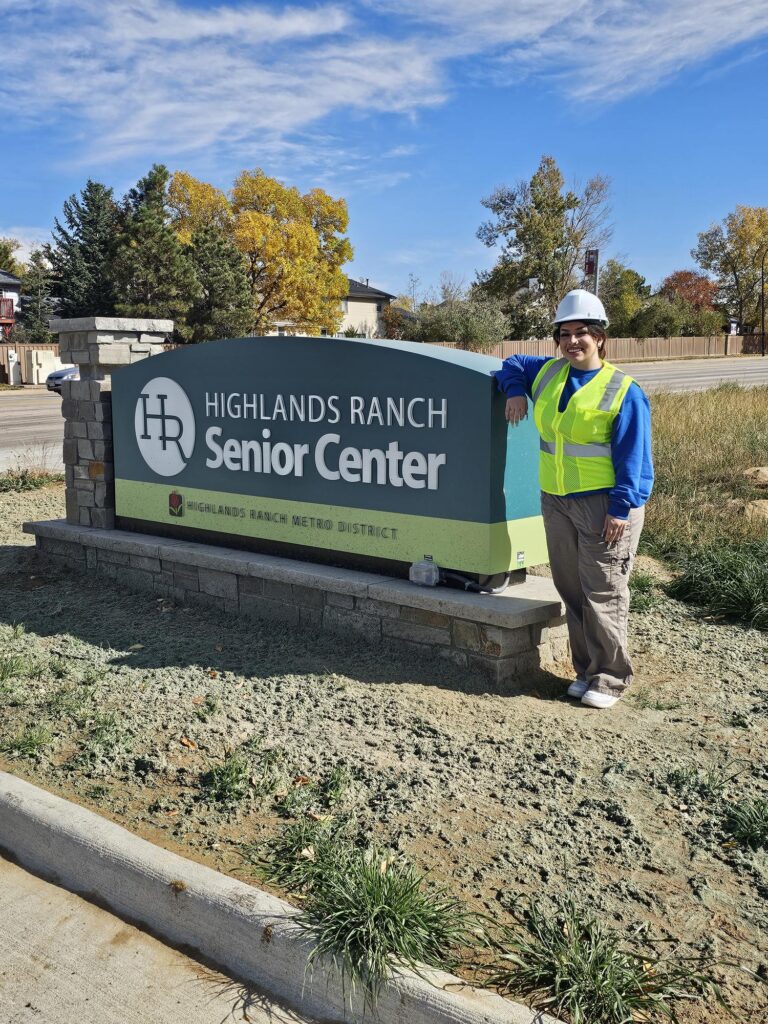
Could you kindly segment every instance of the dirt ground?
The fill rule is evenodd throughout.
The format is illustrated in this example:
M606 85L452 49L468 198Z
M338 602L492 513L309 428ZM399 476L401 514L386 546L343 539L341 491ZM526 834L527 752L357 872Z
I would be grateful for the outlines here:
M722 826L727 802L768 794L768 636L708 618L662 596L650 611L632 614L631 629L637 676L629 695L609 712L590 710L566 698L567 666L536 673L505 696L491 692L483 678L442 663L416 665L396 651L239 620L117 591L108 583L44 569L20 533L21 521L63 516L61 485L26 494L0 494L0 748L0 766L76 800L152 840L252 882L246 850L285 825L285 808L262 783L269 772L321 781L340 766L352 777L339 807L353 812L364 833L405 853L473 907L505 921L515 893L535 894L540 902L565 889L620 930L646 922L653 933L743 965L758 976L723 967L724 992L738 1021L768 1021L768 880L768 854L740 850ZM212 799L203 784L205 773L248 740L252 773L248 795L228 808ZM713 1024L724 1019L722 1008L696 1002L679 1010L683 1024ZM36 751L19 749L18 738L31 728L44 728ZM10 678L1 678L11 658Z

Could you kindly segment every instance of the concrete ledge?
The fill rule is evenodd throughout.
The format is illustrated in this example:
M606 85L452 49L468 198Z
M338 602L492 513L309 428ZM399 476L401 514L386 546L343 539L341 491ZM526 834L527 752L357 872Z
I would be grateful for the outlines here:
M360 1000L345 1001L339 977L328 962L319 962L313 972L307 972L307 959L313 945L295 922L298 911L280 899L151 844L94 813L0 771L0 845L23 866L61 886L107 906L121 917L144 925L166 941L194 949L232 973L293 1004L304 1013L349 1024L371 1019L390 1024L558 1024L553 1018L468 985L452 975L424 968L424 978L407 971L398 972L382 991L375 1014L365 1012Z
M98 530L70 525L61 519L23 524L23 532L40 537L72 542L93 548L182 562L200 568L217 569L265 579L280 580L310 587L445 613L473 621L503 626L528 624L545 618L558 619L564 615L564 608L551 580L544 577L528 577L525 583L511 587L502 595L471 594L447 589L419 587L407 581L388 578L377 574L331 567L258 553L211 546L189 541L162 538L120 530Z
M69 568L96 573L132 590L149 592L182 603L200 605L250 617L343 634L355 633L369 642L390 642L418 656L447 658L458 665L480 668L497 685L529 673L542 663L564 660L569 654L563 607L550 579L531 578L499 595L481 595L443 588L426 588L372 573L329 567L280 557L112 529L98 529L54 521L24 524L24 531L35 535L39 553Z

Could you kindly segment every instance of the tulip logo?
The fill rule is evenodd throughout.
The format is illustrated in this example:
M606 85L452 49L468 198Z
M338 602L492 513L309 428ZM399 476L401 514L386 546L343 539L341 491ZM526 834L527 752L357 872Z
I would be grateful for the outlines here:
M174 491L169 494L169 516L180 518L184 515L184 499L182 494Z

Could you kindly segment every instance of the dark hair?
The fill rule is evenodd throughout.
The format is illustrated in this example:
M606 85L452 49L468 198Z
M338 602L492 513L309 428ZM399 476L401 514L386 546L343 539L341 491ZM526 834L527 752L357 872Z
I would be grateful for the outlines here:
M606 329L600 321L593 321L585 320L580 322L590 329L590 334L598 341L598 354L602 360L605 358L605 353L607 337ZM560 330L561 324L556 324L553 331L553 337L558 347L560 339Z

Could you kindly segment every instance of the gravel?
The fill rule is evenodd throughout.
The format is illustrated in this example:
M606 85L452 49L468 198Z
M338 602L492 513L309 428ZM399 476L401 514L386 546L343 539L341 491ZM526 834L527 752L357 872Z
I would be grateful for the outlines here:
M353 813L362 834L405 853L473 907L504 921L518 892L545 901L566 889L620 929L647 922L652 933L738 963L765 977L768 970L768 854L735 847L722 826L726 803L768 794L768 636L715 620L661 595L652 610L631 616L631 640L638 676L628 696L609 713L587 709L565 698L568 666L552 666L521 681L518 691L503 697L491 692L484 679L441 662L418 664L388 648L257 624L114 590L110 583L41 569L19 531L21 521L62 516L63 491L59 484L33 493L0 495L0 661L18 655L27 663L22 677L0 682L0 747L29 727L44 726L52 739L27 758L0 754L0 766L87 805L147 838L247 880L254 880L245 853L286 823L285 797L304 787L303 806L318 813ZM202 779L243 743L251 774L247 796L230 804L211 800ZM763 1019L768 1010L765 985L753 975L723 967L724 990L739 1020ZM713 1024L723 1018L716 1005L693 1004L679 1011L683 1024ZM335 768L343 768L352 780L336 803L321 786ZM642 568L663 578L661 567L644 558Z

